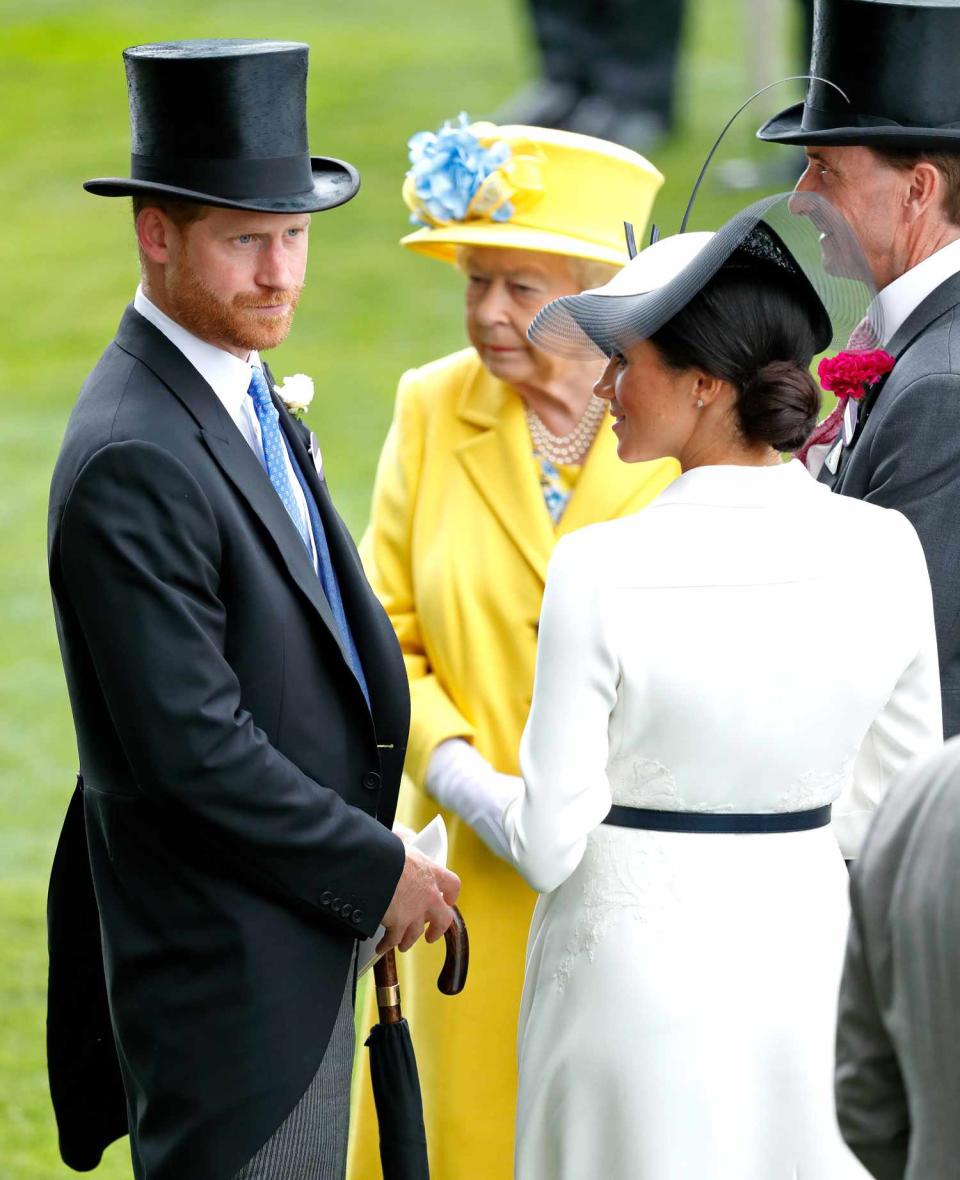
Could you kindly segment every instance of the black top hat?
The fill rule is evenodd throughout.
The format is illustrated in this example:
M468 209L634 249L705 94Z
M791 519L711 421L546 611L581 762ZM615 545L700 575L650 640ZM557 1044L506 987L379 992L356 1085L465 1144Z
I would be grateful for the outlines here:
M960 55L960 4L950 0L816 0L810 73L840 88L849 99L849 103L831 86L813 79L805 101L777 114L758 131L758 138L783 143L913 148L919 151L960 149L960 87L956 84Z
M307 44L243 39L239 40L202 40L142 45L124 50L131 119L131 178L103 178L86 181L84 189L100 196L158 195L226 207L278 213L312 212L332 208L353 198L359 187L359 175L351 164L337 159L311 156L307 144L306 115Z

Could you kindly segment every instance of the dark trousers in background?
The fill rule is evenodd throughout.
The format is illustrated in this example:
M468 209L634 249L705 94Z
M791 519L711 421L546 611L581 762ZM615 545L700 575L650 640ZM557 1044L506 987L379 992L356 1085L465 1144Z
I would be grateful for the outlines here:
M669 128L674 117L677 65L683 17L683 0L531 0L532 19L546 77L552 81L573 86L585 93L602 95L622 107L655 112Z

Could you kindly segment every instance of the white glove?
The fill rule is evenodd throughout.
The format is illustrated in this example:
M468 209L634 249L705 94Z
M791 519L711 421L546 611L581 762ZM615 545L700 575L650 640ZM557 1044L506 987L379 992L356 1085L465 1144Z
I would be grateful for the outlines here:
M443 741L435 748L429 762L426 777L426 789L440 804L457 815L472 828L492 852L509 863L513 863L501 821L504 809L523 792L523 778L498 773L465 739L454 738Z

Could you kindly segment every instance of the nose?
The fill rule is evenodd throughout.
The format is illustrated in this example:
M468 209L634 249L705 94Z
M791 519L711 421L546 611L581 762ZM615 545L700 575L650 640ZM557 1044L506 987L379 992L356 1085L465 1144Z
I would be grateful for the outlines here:
M276 290L288 290L298 285L298 281L294 273L293 262L282 240L271 238L259 255L259 264L256 277L259 285Z
M815 187L812 169L809 160L805 165L804 170L795 185L794 192L806 192L813 191Z
M502 284L495 281L489 283L479 299L474 302L473 313L478 323L487 328L506 321L506 305L505 294Z
M605 400L612 401L615 395L615 375L616 367L614 359L610 359L607 363L602 374L593 387L593 391L596 396Z

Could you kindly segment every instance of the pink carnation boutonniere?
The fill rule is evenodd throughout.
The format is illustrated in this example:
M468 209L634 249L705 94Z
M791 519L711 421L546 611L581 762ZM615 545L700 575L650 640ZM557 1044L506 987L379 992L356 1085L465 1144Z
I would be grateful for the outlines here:
M858 401L863 399L873 385L894 366L895 358L881 348L868 351L842 351L832 358L824 358L818 365L818 378L823 389L835 393L839 401L851 398Z
M842 351L835 356L821 360L818 367L818 378L823 389L835 393L838 404L814 430L803 446L794 454L815 477L838 436L842 434L844 445L849 444L855 431L860 403L880 378L893 368L896 359L884 350Z

